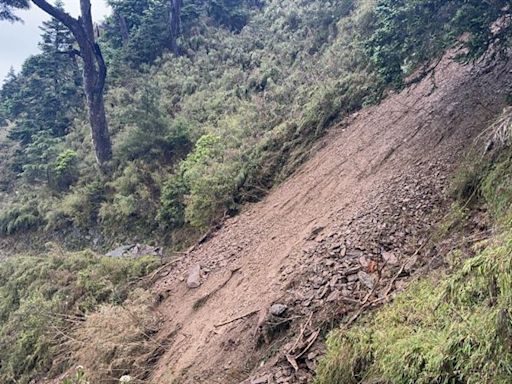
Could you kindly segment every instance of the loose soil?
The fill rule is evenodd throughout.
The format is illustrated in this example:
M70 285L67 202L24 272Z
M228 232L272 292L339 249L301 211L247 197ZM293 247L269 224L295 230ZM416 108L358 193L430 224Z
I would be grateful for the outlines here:
M347 326L362 313L388 301L416 275L443 264L443 251L428 245L432 234L444 217L450 202L446 192L451 174L478 137L503 108L512 75L509 67L462 66L446 57L438 66L434 75L398 94L391 95L380 105L368 108L333 127L312 152L311 158L289 179L270 193L263 201L249 206L238 216L229 220L209 239L161 270L155 278L154 291L159 298L156 310L163 315L159 340L166 348L149 380L153 383L293 383L310 381L317 359L321 355L326 331L336 325ZM187 287L188 271L198 264L201 268L201 286L195 290ZM273 304L282 304L288 309L283 313L274 316L268 312Z

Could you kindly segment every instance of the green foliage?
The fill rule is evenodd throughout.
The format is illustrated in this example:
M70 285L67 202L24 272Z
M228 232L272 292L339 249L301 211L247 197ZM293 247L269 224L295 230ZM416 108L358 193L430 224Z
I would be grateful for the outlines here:
M187 121L180 119L170 120L164 110L161 100L160 91L154 86L145 85L141 90L131 97L131 103L119 113L119 124L124 125L124 131L117 137L115 149L116 155L120 157L121 161L129 161L137 159L143 159L149 162L161 161L165 163L178 159L188 152L191 145L188 136L190 128Z
M50 376L61 373L71 362L62 362L55 358L63 349L63 335L70 326L68 320L72 318L78 321L85 314L103 303L120 304L126 299L129 291L128 282L145 275L159 264L155 258L144 258L133 260L101 258L87 252L68 255L51 255L44 257L22 257L5 261L0 264L0 353L0 381L7 384L28 383L36 376L50 372Z
M378 102L390 84L401 86L411 73L437 58L450 46L465 45L468 49L466 59L480 57L484 48L496 43L496 36L489 36L490 25L509 11L501 2L420 0L408 1L375 0L367 1L343 0L334 2L278 0L265 1L191 0L182 3L177 34L178 54L170 54L170 2L166 0L145 1L110 0L114 13L102 26L101 45L109 65L109 80L106 104L114 150L113 171L98 184L94 159L84 121L81 82L74 56L60 53L75 44L68 31L53 19L45 24L42 36L42 53L28 59L20 74L10 73L0 92L0 118L7 125L10 138L18 143L15 153L2 170L4 175L20 174L19 180L0 181L10 196L4 205L23 206L22 198L12 192L31 183L36 192L30 195L46 202L35 226L51 231L68 226L91 229L112 239L167 235L168 230L198 232L228 214L235 214L243 202L259 200L271 188L288 176L307 159L315 141L334 123L366 105ZM509 25L504 22L497 48L506 47ZM458 39L465 32L468 39Z
M159 206L159 190L155 188L159 183L157 174L151 172L140 162L132 162L124 169L122 174L116 177L114 181L108 183L107 188L111 190L110 196L102 202L99 212L99 222L104 228L108 228L107 234L113 236L117 233L128 231L132 231L137 233L141 236L148 236L153 232L158 229L158 225L155 219Z
M114 61L121 60L128 63L137 68L145 64L151 64L171 48L169 44L171 38L169 1L163 0L136 2L132 0L112 0L108 2L114 8L114 15L106 20L107 34L104 40L109 47ZM249 0L238 1L228 0L193 0L183 2L179 19L181 41L188 38L198 40L198 33L202 34L206 32L206 24L222 27L236 33L240 31L249 21L251 10L263 6L259 1ZM120 21L120 17L124 18L129 39L123 43Z
M512 172L512 158L510 157L510 153L507 153L501 161L497 162L490 170L488 174L483 180L481 189L484 198L487 203L491 213L496 220L502 221L502 224L509 226L512 224L512 182L511 178Z
M8 75L0 92L0 104L4 120L10 122L9 137L22 145L16 155L16 170L31 182L38 181L50 182L48 176L51 171L48 167L58 156L62 139L69 131L74 118L80 116L83 105L80 71L75 57L67 53L74 44L74 40L65 26L54 19L43 22L40 47L42 52L27 59L20 74L16 76L13 71ZM56 4L61 7L62 3Z
M57 158L53 166L52 172L53 176L52 184L59 190L64 190L68 189L71 184L76 180L78 176L77 165L77 154L75 151L68 149L60 154Z
M509 2L505 0L488 2L477 0L414 0L410 1L400 0L379 0L375 9L376 19L375 31L366 44L369 53L380 75L387 82L401 87L405 78L413 73L418 67L432 63L449 47L465 48L465 51L459 50L459 58L464 61L475 60L487 53L493 57L504 54L509 46L512 33L512 26L506 21L510 16ZM497 29L490 27L497 22L499 26ZM494 49L489 52L491 45Z
M11 235L20 232L24 232L36 228L44 223L44 213L41 212L40 208L35 201L30 201L26 202L22 202L15 204L9 206L0 211L0 233L4 235Z
M166 229L173 229L182 227L185 223L185 210L186 206L185 201L185 196L189 192L182 175L173 175L163 184L161 199L161 206L159 210L158 219Z
M70 220L77 228L85 229L97 223L99 213L101 205L105 199L105 186L102 181L98 180L85 186L73 188L70 193L65 196L60 206L55 209L56 211L55 220L61 220L60 226L58 223L51 224L57 227L67 224ZM64 217L68 220L63 221Z
M237 209L233 200L238 182L239 164L236 160L226 162L224 149L225 145L221 140L221 136L205 135L200 138L196 144L196 148L182 164L181 169L185 183L188 187L188 193L186 197L185 220L196 227L205 227L212 224L212 219L220 217L231 209Z

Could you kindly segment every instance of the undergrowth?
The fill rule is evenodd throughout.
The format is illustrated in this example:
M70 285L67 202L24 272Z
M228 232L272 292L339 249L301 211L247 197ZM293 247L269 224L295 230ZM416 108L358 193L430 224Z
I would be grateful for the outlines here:
M472 208L467 199L475 199L478 204L485 204L495 223L497 233L476 256L468 259L458 249L458 262L452 270L438 273L414 283L391 304L361 321L350 329L333 331L328 338L328 351L317 371L316 384L362 383L405 384L413 383L422 384L457 384L510 383L512 375L512 224L511 218L512 185L510 181L512 166L510 151L478 164L461 170L454 183L454 193L461 198L455 217L464 219L462 206Z
M72 254L63 254L57 253L42 257L21 257L4 261L0 265L0 382L7 384L22 384L33 382L33 378L56 375L65 371L72 362L64 355L63 346L70 338L69 333L73 326L84 322L88 314L92 312L101 304L119 306L128 299L131 288L130 282L145 275L159 264L158 258L146 257L136 260L128 260L99 257L89 251Z

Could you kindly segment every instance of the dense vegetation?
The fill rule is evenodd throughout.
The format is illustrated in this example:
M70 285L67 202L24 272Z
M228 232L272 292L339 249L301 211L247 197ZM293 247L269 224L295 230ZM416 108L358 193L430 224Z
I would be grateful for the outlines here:
M109 86L106 98L114 151L111 174L101 176L96 170L88 135L79 78L75 77L81 62L73 56L63 55L60 47L70 36L56 37L61 26L55 19L43 39L54 43L42 47L42 53L28 60L20 74L9 74L1 93L2 117L7 124L8 138L18 147L3 165L3 191L10 196L3 199L0 221L4 235L34 229L52 231L73 228L99 236L125 237L170 234L178 244L187 236L238 210L241 203L258 199L277 181L291 172L304 158L308 148L338 114L346 114L377 98L380 92L379 81L368 71L363 49L355 37L369 26L370 8L355 9L355 1L345 0L331 3L317 2L222 2L207 1L185 2L182 12L178 55L168 53L165 2L111 1L115 14L101 26L102 47L110 70ZM118 22L119 15L125 19L129 38L123 41ZM55 69L62 73L57 84L53 84ZM63 68L56 69L45 62L58 62ZM52 105L63 107L42 109Z
M2 197L0 212L0 231L6 235L32 230L94 238L104 245L108 239L162 238L178 247L224 216L236 213L242 203L259 199L307 157L309 148L332 122L365 105L379 100L387 86L401 86L416 68L434 61L466 31L472 35L464 44L470 48L465 59L476 58L511 31L506 23L498 35L490 33L489 24L509 14L502 2L484 3L477 1L358 1L354 0L293 2L288 0L258 1L183 1L178 34L172 37L167 1L110 0L114 13L99 28L100 42L110 72L106 101L114 152L110 173L102 174L97 171L88 134L80 72L81 61L76 57L71 34L55 18L43 26L41 53L28 59L19 74L10 73L0 92L0 121L4 122L7 137L1 143L10 150L0 170Z
M45 374L56 375L69 368L72 363L68 355L62 355L64 345L71 337L69 333L74 324L84 322L87 315L103 304L120 305L126 301L133 287L130 283L135 279L146 275L159 264L158 259L149 257L142 258L137 261L107 258L100 258L89 252L73 254L65 254L57 249L49 254L39 257L19 257L0 263L0 382L5 383L27 383Z

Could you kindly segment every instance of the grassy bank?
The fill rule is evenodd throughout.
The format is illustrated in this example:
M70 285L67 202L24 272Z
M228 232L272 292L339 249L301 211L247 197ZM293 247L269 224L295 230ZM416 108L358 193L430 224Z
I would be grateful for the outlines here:
M64 372L74 363L79 364L73 360L70 340L76 340L72 333L76 325L88 324L90 314L101 306L108 305L115 309L131 298L132 282L145 275L159 264L158 259L147 257L135 261L100 257L88 252L68 254L55 253L42 257L21 257L0 262L0 382L7 384L23 384L48 375L53 376ZM89 338L89 344L93 343L95 338Z

